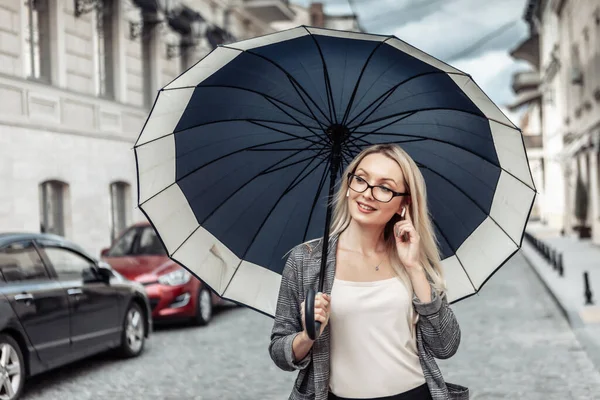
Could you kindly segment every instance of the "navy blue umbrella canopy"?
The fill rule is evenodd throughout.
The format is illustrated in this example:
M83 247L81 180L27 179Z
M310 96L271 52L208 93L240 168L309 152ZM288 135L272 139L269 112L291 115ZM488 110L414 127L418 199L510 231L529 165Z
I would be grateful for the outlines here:
M138 204L158 232L170 256L209 285L220 295L273 316L287 252L297 244L324 235L329 188L340 180L343 168L366 146L379 143L398 143L413 157L426 179L429 205L440 246L451 302L475 294L493 273L518 250L535 195L521 133L473 81L470 76L393 37L302 27L219 47L160 91L135 147L139 189Z

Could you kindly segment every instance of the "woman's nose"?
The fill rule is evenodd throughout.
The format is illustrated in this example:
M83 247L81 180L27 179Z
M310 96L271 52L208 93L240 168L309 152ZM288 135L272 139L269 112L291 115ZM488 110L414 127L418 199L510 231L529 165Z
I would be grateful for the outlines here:
M364 197L369 200L374 200L373 193L373 188L367 188L367 190L362 193L363 197Z

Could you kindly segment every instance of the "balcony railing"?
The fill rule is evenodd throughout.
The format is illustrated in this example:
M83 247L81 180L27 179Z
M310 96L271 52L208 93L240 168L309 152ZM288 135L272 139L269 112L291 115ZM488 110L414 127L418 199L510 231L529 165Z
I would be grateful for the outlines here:
M543 146L543 136L541 135L523 135L525 147L528 149L538 148L542 148Z
M535 34L530 36L522 42L514 49L510 53L512 57L518 60L523 60L529 62L534 68L539 69L540 58L539 49L539 35Z
M242 3L245 10L257 18L266 23L270 23L280 21L292 21L296 15L290 6L289 0L242 0Z
M539 73L535 71L524 71L513 74L512 84L513 92L518 93L524 90L529 90L537 88L540 84L540 80Z

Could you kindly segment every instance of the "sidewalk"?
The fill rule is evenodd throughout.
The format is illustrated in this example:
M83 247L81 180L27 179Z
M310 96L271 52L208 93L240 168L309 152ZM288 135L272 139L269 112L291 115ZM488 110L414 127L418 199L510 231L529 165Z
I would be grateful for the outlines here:
M529 222L526 231L563 255L564 275L560 276L558 272L527 239L523 239L522 252L532 268L537 274L562 311L580 341L600 371L600 246L594 245L588 240L580 240L575 237L561 237L559 232L551 229L539 223ZM589 283L592 293L592 305L586 305L586 301L584 281L584 272L588 272Z

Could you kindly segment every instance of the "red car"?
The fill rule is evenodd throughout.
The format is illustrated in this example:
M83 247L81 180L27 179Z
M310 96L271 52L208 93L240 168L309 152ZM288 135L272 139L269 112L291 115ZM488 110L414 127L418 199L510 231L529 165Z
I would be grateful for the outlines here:
M153 320L157 322L176 320L188 320L197 325L205 325L211 320L214 306L226 304L221 298L208 288L205 284L169 258L155 231L149 223L138 223L128 228L113 244L109 249L102 249L101 258L108 263L117 271L129 280L136 281L144 285L150 301Z

